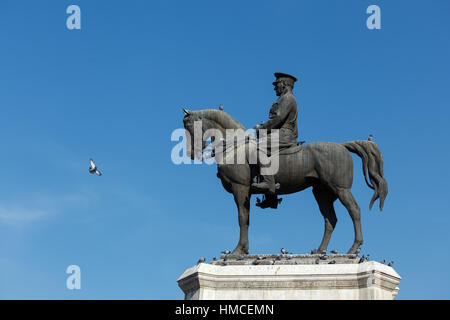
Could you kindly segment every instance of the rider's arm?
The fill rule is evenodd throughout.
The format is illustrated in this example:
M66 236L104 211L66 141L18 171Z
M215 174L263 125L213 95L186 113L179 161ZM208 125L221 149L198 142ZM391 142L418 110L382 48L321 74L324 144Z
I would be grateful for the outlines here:
M271 114L268 121L264 123L262 123L260 128L263 129L279 129L284 123L292 108L292 103L288 100L289 101L284 100L279 102L281 104L278 109L278 112L275 114Z

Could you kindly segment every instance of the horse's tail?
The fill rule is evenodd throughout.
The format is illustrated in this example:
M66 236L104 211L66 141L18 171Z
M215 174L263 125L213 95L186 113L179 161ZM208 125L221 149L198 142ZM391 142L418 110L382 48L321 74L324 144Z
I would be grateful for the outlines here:
M381 211L383 209L384 201L388 192L387 183L383 174L383 160L381 152L375 142L369 141L350 141L352 142L341 143L345 148L351 152L356 154L361 157L363 166L363 172L367 185L375 191L371 200L369 208L371 209L375 201L379 199L379 206ZM369 183L367 175L367 170L369 175L370 183Z

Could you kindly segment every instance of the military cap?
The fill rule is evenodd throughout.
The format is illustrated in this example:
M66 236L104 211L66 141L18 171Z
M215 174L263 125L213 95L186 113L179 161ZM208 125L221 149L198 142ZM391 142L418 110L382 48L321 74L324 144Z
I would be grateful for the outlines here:
M276 85L276 83L282 81L282 80L285 81L292 86L293 86L296 81L297 81L297 78L291 75L284 73L277 72L275 73L274 74L277 80L272 84Z

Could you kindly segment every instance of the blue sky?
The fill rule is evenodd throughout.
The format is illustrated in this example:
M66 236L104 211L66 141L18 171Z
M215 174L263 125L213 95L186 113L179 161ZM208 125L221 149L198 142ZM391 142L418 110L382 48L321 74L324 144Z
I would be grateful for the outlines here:
M249 128L265 119L275 98L271 83L275 71L292 73L300 79L294 91L299 107L299 130L300 140L341 142L364 139L372 132L384 156L389 192L383 212L367 210L372 193L363 182L360 158L354 157L355 168L353 192L362 209L364 251L377 260L393 260L402 278L398 299L450 299L449 251L449 157L450 9L449 1L174 1L39 1L3 0L0 6L0 150L0 299L183 299L175 280L202 255L209 260L225 249L233 249L238 239L237 213L232 196L224 191L216 176L215 165L173 165L169 154L176 143L169 140L173 130L182 127L182 106L197 109L224 105L225 110ZM282 247L300 254L319 246L324 224L310 189L301 193L285 197L279 211L262 210L252 205L250 232L250 253L275 253ZM353 229L349 215L339 202L335 204L339 221L328 249L348 250L353 240ZM66 268L73 263L82 267L82 290L66 290ZM81 6L82 30L66 29L66 7L72 3ZM371 4L380 5L382 30L367 30L365 10ZM101 178L88 174L88 158L93 157L104 173Z

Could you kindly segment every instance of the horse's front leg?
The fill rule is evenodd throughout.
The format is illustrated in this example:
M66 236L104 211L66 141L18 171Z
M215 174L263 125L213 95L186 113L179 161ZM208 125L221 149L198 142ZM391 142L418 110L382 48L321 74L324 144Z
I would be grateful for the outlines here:
M240 236L239 241L235 249L233 250L232 255L237 255L248 254L249 250L248 233L249 224L250 202L250 186L247 186L239 184L232 184L232 190L237 207L238 211L238 217L240 229Z

